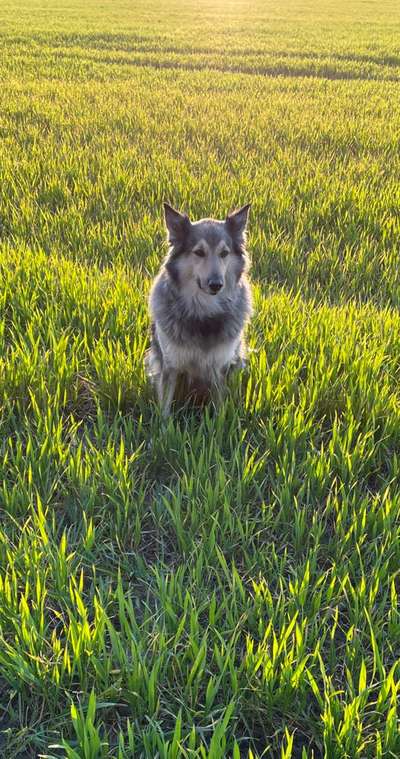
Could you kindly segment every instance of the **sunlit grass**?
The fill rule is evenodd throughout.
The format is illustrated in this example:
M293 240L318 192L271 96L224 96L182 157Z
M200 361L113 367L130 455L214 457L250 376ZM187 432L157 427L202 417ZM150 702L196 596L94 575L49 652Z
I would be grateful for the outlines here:
M0 124L0 506L0 757L189 759L399 757L400 613L398 604L400 556L400 313L399 241L400 17L396 3L260 3L145 3L13 2L1 9ZM163 424L142 367L148 340L147 292L165 252L162 201L166 199L196 216L221 216L238 204L252 201L249 245L253 263L255 315L249 330L249 365L233 381L220 411L181 408Z

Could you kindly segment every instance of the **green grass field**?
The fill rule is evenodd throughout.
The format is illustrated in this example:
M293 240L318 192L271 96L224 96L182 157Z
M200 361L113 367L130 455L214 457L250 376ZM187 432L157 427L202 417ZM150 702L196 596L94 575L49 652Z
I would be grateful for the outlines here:
M362 759L400 756L400 389L400 6L393 0L252 0L102 0L6 0L0 6L0 474L0 757L209 759ZM143 357L148 344L147 292L166 250L162 200L200 216L224 217L231 208L252 200L249 242L256 312L248 334L251 350L248 368L231 382L229 395L218 413L181 408L163 425L144 374Z

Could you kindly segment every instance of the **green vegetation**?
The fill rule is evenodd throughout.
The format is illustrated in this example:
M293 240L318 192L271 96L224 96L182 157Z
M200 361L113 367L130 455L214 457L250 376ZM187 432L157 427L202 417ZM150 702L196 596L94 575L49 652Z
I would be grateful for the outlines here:
M0 7L0 407L0 756L81 759L179 758L362 759L399 756L400 626L399 592L400 548L400 152L400 10L397 2L227 1L95 0L10 0ZM196 216L222 216L235 205L253 201L250 233L256 313L249 332L249 367L232 381L229 395L219 413L183 408L163 425L144 374L143 358L148 342L147 292L165 251L162 206L164 198Z

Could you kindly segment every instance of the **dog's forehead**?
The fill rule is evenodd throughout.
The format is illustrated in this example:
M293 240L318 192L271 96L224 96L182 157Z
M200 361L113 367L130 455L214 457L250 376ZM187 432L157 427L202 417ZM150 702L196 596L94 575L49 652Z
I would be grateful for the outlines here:
M229 237L224 222L222 221L211 219L202 219L191 224L191 238L194 245L203 240L209 245L210 249L212 249L219 245L223 241L229 243Z

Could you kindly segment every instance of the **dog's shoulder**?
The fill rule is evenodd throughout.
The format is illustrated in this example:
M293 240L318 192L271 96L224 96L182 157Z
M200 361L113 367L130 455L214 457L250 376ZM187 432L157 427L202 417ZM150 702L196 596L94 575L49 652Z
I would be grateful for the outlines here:
M157 318L157 313L163 308L169 305L174 299L169 276L164 267L163 267L155 278L150 291L149 302L150 310L154 318Z

